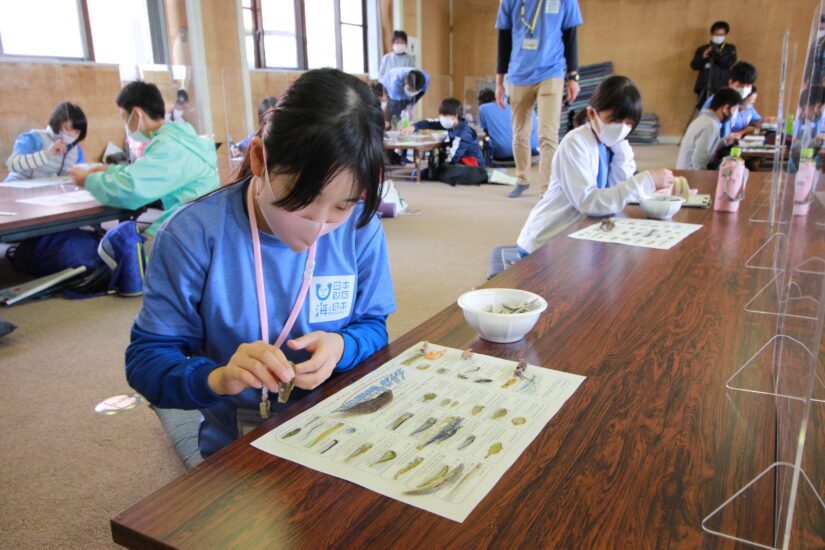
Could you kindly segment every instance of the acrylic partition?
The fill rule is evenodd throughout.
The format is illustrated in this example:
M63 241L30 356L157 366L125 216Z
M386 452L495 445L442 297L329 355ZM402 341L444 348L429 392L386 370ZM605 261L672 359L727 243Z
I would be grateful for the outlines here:
M6 161L13 150L13 144L19 135L32 129L45 130L54 109L63 102L70 102L81 108L87 121L86 138L73 146L83 151L86 162L102 162L104 151L109 141L123 149L124 130L115 99L121 87L117 65L63 62L18 61L6 59L0 62L0 92L4 100L0 103L0 157L2 161L2 179L7 175Z
M257 107L263 97L259 98L253 95L252 102L248 103L246 99L244 79L249 73L239 68L222 68L221 73L221 86L222 112L219 119L217 112L213 121L218 140L225 142L218 152L220 169L223 181L230 181L234 179L243 157L245 141L250 134L258 129ZM277 98L284 90L274 90L264 97L273 96Z
M477 125L478 121L478 106L479 108L478 96L479 92L484 89L489 89L495 91L495 79L493 76L485 77L471 77L469 76L464 78L464 91L462 101L464 105L465 113L472 124Z
M822 179L824 151L816 124L821 116L823 95L820 87L825 81L825 39L817 38L825 29L825 2L821 2L814 11L809 37L786 36L784 40L780 89L777 142L786 146L776 154L772 183L763 193L753 193L751 200L763 202L751 218L751 229L764 235L764 241L742 268L742 280L753 284L753 295L744 306L749 339L736 343L747 360L738 365L718 365L732 371L725 388L734 414L739 403L769 407L776 413L769 425L749 425L744 421L745 439L763 447L768 440L773 445L775 460L737 486L729 484L736 465L728 472L716 472L715 479L731 496L712 510L707 510L701 526L711 534L761 548L825 548L825 424L825 346L823 342L823 320L825 316L825 188L817 183ZM770 537L760 536L730 520L735 517L750 517L765 525L772 525ZM756 506L755 494L774 494L773 506Z

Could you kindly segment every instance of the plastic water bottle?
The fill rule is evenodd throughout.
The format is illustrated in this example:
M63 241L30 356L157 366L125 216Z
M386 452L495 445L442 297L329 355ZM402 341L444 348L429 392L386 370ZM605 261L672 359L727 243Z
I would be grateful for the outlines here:
M408 111L404 110L402 113L402 118L401 125L402 129L404 129L408 128L410 124L409 115Z
M718 170L718 177L714 203L714 210L724 212L737 212L741 201L744 197L748 173L744 161L740 156L741 148L731 148L731 154L723 159Z
M793 215L803 216L808 214L814 195L814 191L816 183L816 164L813 158L813 149L808 148L801 150L801 156L798 169L795 178Z
M398 128L398 119L396 115L392 115L391 120L391 127L393 130L397 130Z

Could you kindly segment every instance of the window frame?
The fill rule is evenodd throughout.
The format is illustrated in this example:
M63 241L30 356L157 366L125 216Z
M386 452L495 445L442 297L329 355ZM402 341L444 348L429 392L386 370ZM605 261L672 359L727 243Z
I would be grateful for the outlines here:
M57 56L52 56L29 54L10 54L5 52L2 43L2 36L0 36L0 58L21 59L52 60L80 62L96 62L89 10L87 0L76 0L76 7L78 15L79 33L84 53L83 57ZM146 4L152 50L152 56L155 64L168 65L170 60L167 35L166 31L165 6L164 0L145 0Z
M305 4L303 0L294 0L295 25L296 35L297 67L268 66L266 62L266 55L264 43L265 29L263 29L263 20L260 0L250 0L250 8L244 7L242 9L250 9L252 13L253 28L252 33L255 59L254 68L267 70L286 70L303 71L308 70L306 19ZM341 23L341 0L333 0L336 53L336 68L343 71L343 62L342 25L361 27L363 49L362 54L363 61L362 70L356 74L368 74L368 33L367 0L361 0L362 22L360 26L350 23Z

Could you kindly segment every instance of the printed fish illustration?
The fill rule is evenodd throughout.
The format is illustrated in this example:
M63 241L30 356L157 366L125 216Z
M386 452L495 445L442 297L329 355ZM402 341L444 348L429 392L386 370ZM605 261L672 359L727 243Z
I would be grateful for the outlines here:
M339 441L336 439L334 439L322 450L320 454L323 454L330 450L333 447L338 444Z
M478 405L474 406L471 412L472 415L474 416L481 412L485 407L484 405Z
M286 439L294 436L301 432L301 428L300 427L294 429L282 436L282 439Z
M394 476L394 480L397 480L401 476L406 473L415 468L423 462L424 458L422 457L417 457L410 462L404 467L397 472Z
M511 419L512 424L518 426L518 425L522 425L526 423L526 419L524 417L520 416L515 418Z
M407 412L397 418L392 424L392 430L395 430L414 415L413 413Z
M335 412L341 412L347 415L354 415L367 414L375 412L391 402L393 398L393 394L392 390L384 390L376 396L372 398L355 404L347 408Z
M406 366L410 365L420 358L424 357L428 351L428 347L429 345L427 341L424 341L418 353L405 360L401 364Z
M499 442L498 442L494 444L488 449L488 452L485 458L488 458L493 455L497 454L501 451L503 447L501 443Z
M445 406L449 405L451 401L450 399L445 399L441 401L440 406L444 407Z
M389 450L378 460L370 465L371 468L379 464L390 461L396 458L396 454L393 450Z
M517 382L517 380L515 379L509 379L506 383L501 386L502 389L507 389L511 386Z
M424 394L423 398L422 398L424 402L432 400L436 398L438 396L434 393L426 393L428 394Z
M449 494L449 498L453 498L461 489L467 483L469 479L473 477L476 472L481 468L481 464L479 463L465 475L457 485L453 489Z
M480 378L473 381L476 383L482 384L486 383L490 383L494 381L493 380L488 378Z
M419 450L434 443L438 443L446 440L455 435L456 432L460 429L463 418L459 417L451 417L446 420L446 425L435 435L425 443L418 446Z
M475 440L477 438L473 435L470 435L458 446L456 450L461 450L467 447L472 444Z
M347 463L353 459L363 454L373 447L372 443L367 442L358 447L357 449L346 458L344 462Z
M437 419L434 417L430 417L422 423L417 429L409 435L414 435L424 431L430 428L436 423Z
M447 373L447 369L442 367L439 367L436 372L439 374L443 374Z
M472 350L473 349L469 348L468 349L463 351L461 355L461 358L465 360L472 358L473 354Z
M450 404L450 408L455 408L461 403L458 401L453 401L451 405Z
M508 412L507 409L501 408L503 409L499 409L491 416L492 420L495 420L502 417L507 415Z
M462 464L455 468L444 473L439 472L439 474L419 486L413 490L407 491L403 494L412 495L422 495L434 493L442 488L451 484L460 478L464 470L464 465Z
M432 366L430 364L426 364L424 365L420 365L415 368L418 370L419 370L423 371L428 369Z
M306 446L307 448L311 448L327 437L331 434L339 429L345 425L341 422L337 423L320 434L313 442Z
M446 350L439 350L441 351L428 352L424 353L424 356L427 360L432 361L436 360L441 357L446 353Z

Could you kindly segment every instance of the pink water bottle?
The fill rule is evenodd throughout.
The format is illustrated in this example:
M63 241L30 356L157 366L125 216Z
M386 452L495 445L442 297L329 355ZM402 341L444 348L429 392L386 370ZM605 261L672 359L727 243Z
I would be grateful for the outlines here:
M816 180L816 167L813 157L813 149L808 148L801 150L801 156L797 173L795 179L793 215L803 216L808 214L813 199Z
M745 167L744 161L740 156L741 148L731 148L731 154L723 159L718 171L718 177L714 203L714 210L724 212L737 212L741 201L744 197L748 176L748 171Z

